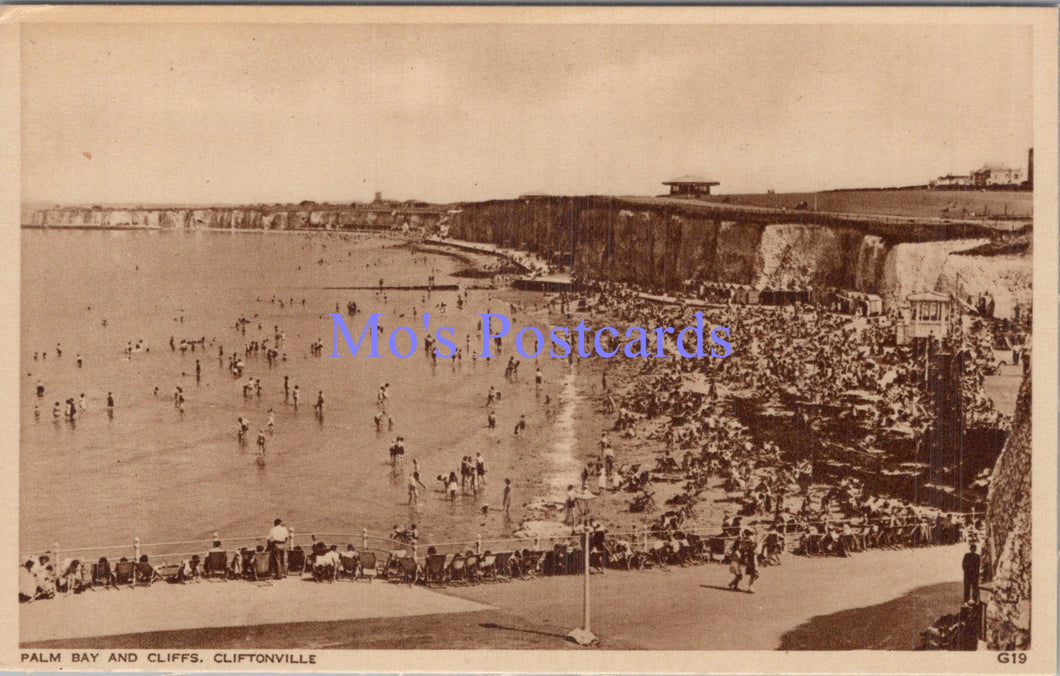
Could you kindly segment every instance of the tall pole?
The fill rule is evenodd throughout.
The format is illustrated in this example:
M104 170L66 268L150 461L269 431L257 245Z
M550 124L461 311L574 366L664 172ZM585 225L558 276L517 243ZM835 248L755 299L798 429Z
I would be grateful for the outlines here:
M590 630L590 592L589 588L590 570L590 548L589 526L590 522L588 501L579 498L579 502L584 509L582 530L583 536L584 563L583 580L583 620L582 627L573 630L566 636L580 645L593 645L599 642L597 638Z

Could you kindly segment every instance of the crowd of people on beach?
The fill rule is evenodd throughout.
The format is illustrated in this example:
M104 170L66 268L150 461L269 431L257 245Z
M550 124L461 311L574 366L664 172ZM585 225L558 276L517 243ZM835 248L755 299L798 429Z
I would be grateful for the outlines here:
M727 307L708 310L712 323L728 326L740 339L740 349L725 360L657 360L638 365L621 390L604 387L603 409L618 408L614 429L623 436L646 435L662 442L664 452L654 469L662 473L680 473L690 486L674 501L687 504L705 485L704 475L723 478L727 490L743 493L742 505L793 516L810 512L808 449L788 449L783 458L776 444L763 439L762 430L749 430L734 413L732 399L740 397L791 409L794 424L811 425L798 404L852 401L836 415L844 429L869 448L878 434L888 431L914 436L926 434L933 421L922 385L916 381L924 365L917 363L911 348L894 344L893 329L885 318L869 318L856 325L850 317L818 311L812 308ZM983 393L984 379L996 366L991 347L991 327L974 318L968 330L955 326L956 341L963 355L962 395L967 426L990 425L1006 429L1010 422ZM599 285L587 300L602 315L641 325L686 326L692 309L648 301L631 289L620 285ZM641 488L644 467L629 471L619 467L619 481L623 486ZM862 484L858 500L875 505L882 501ZM784 499L801 494L805 497L797 509L788 509ZM890 500L890 509L912 508L897 498Z

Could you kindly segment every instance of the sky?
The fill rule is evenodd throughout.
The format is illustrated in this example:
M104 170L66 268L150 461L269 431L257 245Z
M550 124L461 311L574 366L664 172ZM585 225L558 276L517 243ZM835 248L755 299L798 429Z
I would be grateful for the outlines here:
M1030 28L1017 25L509 25L27 24L22 27L22 202L69 204L211 204L369 201L377 190L388 198L443 202L515 197L524 193L646 195L664 193L661 181L691 173L721 182L716 193L783 192L922 184L945 173L965 173L988 162L1024 167L1032 138Z

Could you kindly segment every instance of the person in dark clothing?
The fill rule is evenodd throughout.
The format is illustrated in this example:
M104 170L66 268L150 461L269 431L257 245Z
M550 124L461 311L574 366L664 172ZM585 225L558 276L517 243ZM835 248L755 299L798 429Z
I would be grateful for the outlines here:
M981 561L981 556L976 551L976 545L971 543L969 552L965 554L962 563L964 587L964 602L979 602L979 588Z

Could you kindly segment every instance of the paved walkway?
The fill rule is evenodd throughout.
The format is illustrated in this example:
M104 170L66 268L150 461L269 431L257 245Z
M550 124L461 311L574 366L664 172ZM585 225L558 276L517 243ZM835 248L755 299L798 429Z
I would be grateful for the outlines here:
M862 552L847 558L786 556L781 566L763 568L753 594L731 592L725 587L732 578L727 566L717 564L644 571L612 571L591 577L592 630L604 639L605 647L683 650L774 650L781 646L784 635L814 618L852 609L866 609L902 597L922 587L961 580L961 560L968 546L959 545L908 550ZM581 576L545 578L530 582L448 589L446 593L465 599L487 603L520 619L562 634L581 624ZM940 600L938 615L958 610L961 601L959 590L951 601ZM913 632L913 640L926 626L891 627L891 631Z
M245 582L202 582L185 586L158 584L149 589L92 592L21 606L21 643L64 640L95 636L92 646L125 647L163 645L168 647L373 648L449 648L552 649L567 647L563 636L581 622L581 576L562 576L446 589L442 592L384 582L318 584L291 578L268 588ZM713 564L665 570L613 571L591 577L592 627L607 649L773 650L780 647L851 648L908 646L928 624L942 614L958 610L960 598L961 561L966 545L907 550L862 552L846 559L786 556L782 566L764 568L753 595L726 590L730 576L727 565ZM849 624L850 636L823 636Z
M150 587L98 590L20 605L20 643L146 632L335 620L405 617L445 613L461 613L488 610L490 606L441 594L424 588L392 584L385 581L317 583L291 578L265 585L243 581L204 581L182 585L156 583Z

